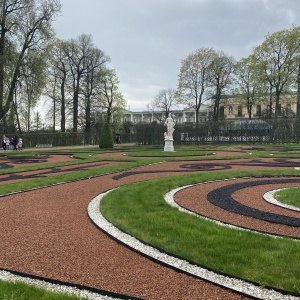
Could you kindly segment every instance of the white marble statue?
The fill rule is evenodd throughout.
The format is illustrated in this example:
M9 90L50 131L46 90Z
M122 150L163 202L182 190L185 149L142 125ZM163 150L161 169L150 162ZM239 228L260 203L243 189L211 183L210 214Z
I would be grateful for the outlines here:
M175 122L174 121L171 114L169 114L168 118L166 120L164 125L167 126L167 132L164 133L165 140L173 140L173 135Z

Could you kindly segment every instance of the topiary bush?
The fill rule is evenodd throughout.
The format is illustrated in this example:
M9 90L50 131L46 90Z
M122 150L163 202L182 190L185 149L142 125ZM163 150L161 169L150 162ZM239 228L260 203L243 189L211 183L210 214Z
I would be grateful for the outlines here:
M113 148L114 144L112 132L109 124L108 123L104 123L101 130L99 142L99 148L103 149L112 148Z

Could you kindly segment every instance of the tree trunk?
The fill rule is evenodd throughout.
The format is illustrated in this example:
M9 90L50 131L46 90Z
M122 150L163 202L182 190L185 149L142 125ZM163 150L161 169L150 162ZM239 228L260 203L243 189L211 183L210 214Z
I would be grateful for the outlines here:
M15 92L15 102L14 100L13 105L17 121L18 132L20 133L22 132L20 122L18 113L17 109L16 100L16 89Z
M196 114L196 117L195 115L196 119L196 121L195 119L196 123L196 128L198 128L199 124L199 116L200 106L199 104L196 108L196 112L195 110Z
M109 104L107 111L107 123L110 124L111 122L111 118L112 112L111 111L111 107Z
M90 101L91 103L90 96L88 96L87 99L86 107L85 114L86 112L85 132L88 133L91 131L91 108Z
M65 122L66 124L65 108L66 104L65 103L65 88L66 76L67 76L65 72L63 75L61 86L61 132L65 132L66 130Z
M276 88L276 92L275 105L275 120L277 120L279 115L280 99L280 90L277 86Z
M247 108L248 112L248 117L249 115L248 119L251 120L252 118L252 106L250 103Z
M77 132L78 124L78 110L79 98L80 78L78 77L76 81L76 84L73 96L73 132Z
M218 121L219 119L219 108L221 95L221 91L218 87L217 89L215 101L214 108L213 117L213 121Z
M297 82L297 106L296 110L297 108L296 114L297 118L300 118L300 64L298 67Z
M56 100L54 97L53 102L53 123L52 132L55 133L56 129L55 131L56 117Z

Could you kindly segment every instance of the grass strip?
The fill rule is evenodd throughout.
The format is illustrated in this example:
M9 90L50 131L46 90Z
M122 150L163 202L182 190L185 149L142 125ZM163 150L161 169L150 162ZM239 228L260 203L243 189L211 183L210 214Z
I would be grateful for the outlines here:
M195 156L199 156L212 155L213 151L202 150L182 149L177 149L173 152L163 151L163 149L162 149L158 151L157 150L153 151L153 150L133 152L134 151L129 152L129 156L140 157L166 157Z
M109 173L117 172L141 166L162 161L159 159L143 159L136 161L130 162L126 162L123 164L113 166L103 167L87 170L82 171L82 170L66 174L62 174L53 176L38 178L4 185L0 185L0 195L3 195L16 192L27 190L40 187L53 185L58 183L79 180L91 177L103 175Z
M300 293L300 242L285 238L276 238L260 234L230 228L218 225L213 222L183 213L167 205L163 198L165 193L174 188L188 184L235 177L254 176L268 176L299 175L298 171L239 171L215 173L195 174L159 179L133 184L119 188L106 196L102 201L101 210L105 217L122 230L160 249L201 265L234 276L255 282L263 286L269 286L291 292Z
M44 289L32 286L18 281L12 282L0 280L0 300L29 300L27 299L34 300L87 300L87 298L79 297L73 294L66 293L60 292L51 292Z
M15 173L22 172L40 170L53 168L58 167L67 166L78 165L82 164L89 163L104 161L125 161L123 162L130 161L128 162L137 160L132 158L131 159L127 157L123 159L109 158L93 156L91 153L84 154L78 153L72 154L72 155L74 159L75 160L62 162L52 163L43 163L41 164L37 163L29 166L17 167L5 169L0 169L0 175ZM35 157L35 155L29 156L31 155L25 156L30 159L31 156Z

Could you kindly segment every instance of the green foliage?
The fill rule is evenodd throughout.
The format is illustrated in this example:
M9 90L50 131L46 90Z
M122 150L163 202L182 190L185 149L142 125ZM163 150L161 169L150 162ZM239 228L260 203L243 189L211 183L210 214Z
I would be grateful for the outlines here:
M300 43L299 45L300 37L300 27L293 27L289 30L281 30L268 35L262 44L254 48L253 53L253 62L252 66L256 69L256 73L260 82L267 84L269 90L274 92L275 94L274 100L270 99L275 102L270 104L270 109L274 104L274 114L276 120L279 116L280 98L282 94L288 87L292 87L298 75L299 55ZM270 115L272 115L272 111L270 111ZM297 87L298 91L299 94L299 87Z
M99 148L103 149L112 148L113 148L114 143L113 138L112 132L109 124L106 121L103 126L101 130L99 145Z
M112 69L101 69L98 74L100 83L98 88L102 96L99 98L100 106L106 109L108 122L110 121L113 114L114 116L114 122L117 127L119 127L122 119L122 114L126 107L126 102L122 93L118 89L119 81L116 74L116 71Z
M24 67L27 65L30 54L34 51L39 54L43 52L51 39L53 32L51 26L51 20L57 16L60 10L61 6L59 2L53 0L47 1L47 5L42 1L22 1L18 0L13 2L7 1L2 1L2 9L0 29L2 33L0 39L0 74L0 86L4 87L0 90L0 107L1 105L0 119L2 120L10 108L13 102L16 83L28 76L27 72L24 73ZM33 79L32 72L29 79ZM35 90L30 88L30 93Z
M155 122L149 124L147 123L139 123L135 125L136 138L136 142L139 144L146 145L162 145L164 142L164 131L167 129L161 124L159 124Z

